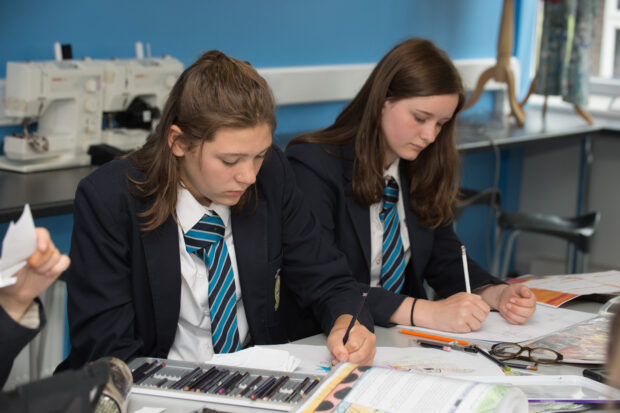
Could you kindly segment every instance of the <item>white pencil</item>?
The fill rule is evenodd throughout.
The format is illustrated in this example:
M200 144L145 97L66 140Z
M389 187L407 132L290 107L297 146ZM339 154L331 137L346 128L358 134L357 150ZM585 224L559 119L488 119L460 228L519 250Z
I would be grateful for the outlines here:
M471 292L468 267L466 251L464 244L461 247L463 269L466 288L466 293L471 293Z

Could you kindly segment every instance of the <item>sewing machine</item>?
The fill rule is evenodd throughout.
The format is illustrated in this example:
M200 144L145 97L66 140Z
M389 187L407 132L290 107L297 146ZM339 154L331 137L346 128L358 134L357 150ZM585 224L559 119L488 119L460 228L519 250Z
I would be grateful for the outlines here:
M183 70L183 64L176 59L166 56L161 58L132 59L104 61L104 84L103 111L108 127L102 131L102 142L123 150L130 150L140 147L153 129L154 121L158 118L170 91L176 80Z
M103 69L101 64L91 61L49 61L45 62L8 62L5 104L5 115L22 120L23 134L4 137L4 156L0 157L0 168L22 172L27 172L90 164L90 159L86 152L89 145L100 141L103 94L102 89ZM38 126L37 131L30 131L31 124L37 122Z
M8 62L5 101L5 115L22 122L23 134L4 137L4 156L0 156L0 169L29 172L70 167L90 164L89 146L104 143L126 151L142 146L150 132L171 88L183 69L181 62L171 57L157 58L113 60L74 60L35 62ZM102 129L104 116L107 121L108 128ZM38 126L35 132L29 129L35 122Z

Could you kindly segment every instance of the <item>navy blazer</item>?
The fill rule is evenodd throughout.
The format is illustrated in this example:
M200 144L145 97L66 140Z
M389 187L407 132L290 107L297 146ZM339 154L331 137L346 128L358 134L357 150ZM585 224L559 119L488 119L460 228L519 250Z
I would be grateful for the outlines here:
M298 186L303 192L323 227L329 242L344 253L354 276L358 282L366 285L370 284L370 253L371 245L369 208L360 205L352 196L352 176L355 153L353 144L341 145L296 144L288 147L286 153L295 173ZM377 325L390 326L389 319L407 296L426 298L423 282L427 281L440 297L446 297L465 290L461 253L461 243L450 225L443 225L435 229L421 226L409 203L405 202L406 223L411 245L411 258L405 270L405 283L401 294L391 293L380 287L372 288L368 298L372 315ZM485 285L502 283L468 258L471 288L475 289ZM408 200L408 192L402 188L409 188L409 179L406 172L406 162L400 162L401 198Z
M0 308L0 390L2 389L10 373L14 360L21 351L40 331L46 323L45 313L42 305L38 298L36 300L39 305L39 318L40 320L39 327L35 329L25 327L11 318L1 306Z
M86 362L105 356L116 356L124 361L137 356L166 357L174 339L179 315L181 291L181 275L177 224L172 217L153 231L143 231L138 214L148 208L152 200L137 198L126 176L142 179L142 174L133 168L129 159L107 163L80 182L77 190L74 207L74 225L70 255L72 263L66 275L68 291L68 310L72 350L67 359L59 366L59 370L79 367ZM301 310L312 309L324 332L328 333L337 317L343 314L353 314L360 300L360 291L350 274L345 258L337 249L331 248L320 238L320 227L296 186L292 171L281 150L273 146L257 177L258 203L249 202L241 213L231 215L233 236L241 287L250 334L255 344L275 344L298 338L307 327L298 316ZM281 269L280 304L276 306L276 275ZM371 329L374 321L366 311L360 320Z

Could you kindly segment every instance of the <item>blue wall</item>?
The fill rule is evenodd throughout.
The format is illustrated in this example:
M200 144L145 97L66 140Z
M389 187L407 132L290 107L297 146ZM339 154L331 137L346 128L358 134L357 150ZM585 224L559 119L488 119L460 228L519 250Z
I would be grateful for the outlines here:
M494 57L502 2L483 0L382 0L317 0L313 1L281 0L246 1L240 0L219 1L209 0L146 1L142 0L97 2L85 0L62 0L46 1L23 0L0 2L0 77L5 77L6 61L53 59L53 42L72 43L74 58L87 56L92 58L133 57L135 41L150 42L153 56L168 54L178 58L187 66L203 51L217 48L233 56L250 61L257 67L375 62L396 43L410 36L426 37L434 41L455 59L466 58ZM278 109L278 133L292 133L327 126L338 113L344 103L288 106ZM480 154L470 163L470 156L464 156L464 184L470 187L484 187L490 185L494 159L488 154ZM533 2L517 1L517 24L526 28L516 38L518 56L525 61L529 60L528 38L532 38L528 26ZM52 228L52 235L61 249L68 253L71 220L69 216L36 221ZM470 247L470 253L483 262L484 250L479 249L479 235L485 230L472 218L473 225L459 231ZM519 154L507 153L507 157L515 164L520 164ZM520 176L520 169L503 171L508 176ZM15 130L10 128L0 128L0 136Z

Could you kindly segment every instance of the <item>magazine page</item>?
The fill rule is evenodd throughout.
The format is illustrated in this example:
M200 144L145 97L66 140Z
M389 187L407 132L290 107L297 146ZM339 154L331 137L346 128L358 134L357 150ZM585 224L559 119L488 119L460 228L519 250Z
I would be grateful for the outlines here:
M482 412L500 411L505 412L528 412L527 398L521 390L515 387L481 383L459 379L433 376L377 367L359 366L352 364L343 364L329 375L310 399L299 407L298 412L337 412L341 413L368 412Z

